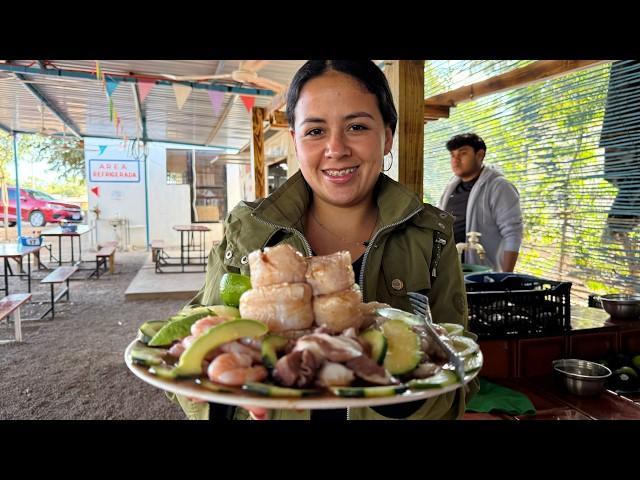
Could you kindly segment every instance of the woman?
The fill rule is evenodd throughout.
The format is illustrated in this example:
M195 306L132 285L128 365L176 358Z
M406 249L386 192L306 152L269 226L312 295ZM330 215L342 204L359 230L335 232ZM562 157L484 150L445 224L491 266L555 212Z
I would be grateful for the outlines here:
M206 283L193 302L206 305L220 303L218 287L222 275L227 272L249 273L247 257L251 251L285 242L307 255L323 255L346 249L350 252L357 281L362 291L364 302L377 301L411 312L407 292L423 292L429 296L435 321L467 324L467 305L461 268L452 237L452 216L424 203L415 194L382 173L384 158L391 150L397 115L386 78L373 62L353 61L313 61L306 62L295 75L288 91L287 106L288 121L300 168L288 181L267 198L251 202L241 202L227 218L224 240L209 257ZM464 413L466 388L424 401L386 407L349 409L349 419L402 418L420 419L458 418ZM252 410L252 418L309 418L310 412ZM207 418L207 405L179 400L190 418ZM333 413L348 418L347 410ZM313 412L313 418L331 414ZM470 388L477 392L477 383Z

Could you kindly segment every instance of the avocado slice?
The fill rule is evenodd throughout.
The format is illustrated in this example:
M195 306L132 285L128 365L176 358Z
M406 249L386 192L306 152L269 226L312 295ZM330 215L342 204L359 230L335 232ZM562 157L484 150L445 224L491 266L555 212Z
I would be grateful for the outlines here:
M151 346L168 346L176 340L184 338L190 334L191 326L198 320L212 314L209 310L200 310L200 311L178 318L167 323L152 337L148 344Z
M225 343L245 337L260 337L269 331L266 325L258 321L245 319L237 319L222 323L211 328L201 335L185 350L181 356L176 368L178 376L200 376L202 369L202 362L207 353Z

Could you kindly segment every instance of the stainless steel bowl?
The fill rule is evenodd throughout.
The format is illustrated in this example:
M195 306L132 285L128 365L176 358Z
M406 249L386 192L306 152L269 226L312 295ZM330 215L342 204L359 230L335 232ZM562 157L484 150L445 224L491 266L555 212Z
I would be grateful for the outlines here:
M623 320L640 320L640 295L616 294L607 294L599 297L602 303L603 309L613 317L611 318Z
M603 365L584 360L576 359L560 359L553 361L552 365L557 375L565 387L570 393L581 396L593 396L601 394L605 389L607 380L612 374L611 370Z

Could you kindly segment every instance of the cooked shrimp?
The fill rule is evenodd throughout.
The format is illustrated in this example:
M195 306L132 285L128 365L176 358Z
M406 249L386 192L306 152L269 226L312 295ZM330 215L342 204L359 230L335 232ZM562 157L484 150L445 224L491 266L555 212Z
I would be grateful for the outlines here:
M315 318L315 323L319 326L323 326L329 328L332 332L337 333L351 327L358 329L362 325L363 317L360 306L362 301L362 295L358 286L354 284L352 288L332 294L316 296L313 300L313 311Z
M248 382L258 382L263 380L267 377L268 373L264 366L260 365L252 366L252 358L248 355L233 352L231 353L223 353L215 358L210 364L207 370L208 377L211 381L222 384L232 386L240 386Z
M313 323L312 294L311 287L305 283L286 283L282 284L249 289L241 296L239 308L241 317L256 320L266 324L270 331L279 332L287 330L298 330L310 328Z
M253 361L259 363L261 360L261 351L251 347L243 344L236 341L232 341L224 344L219 347L220 351L227 353L236 353L245 355L249 355Z
M212 327L231 319L231 317L217 316L208 316L198 320L192 324L191 329L191 334L196 337L202 334L207 330Z
M195 341L197 337L193 335L191 335L182 339L182 344L185 350L189 348L194 341Z
M308 266L306 274L306 281L311 285L314 295L323 295L330 294L349 289L354 284L355 280L354 274L351 262L351 254L347 251L341 251L333 254L313 257L308 258Z
M305 282L305 274L307 270L307 262L303 255L290 245L286 244L282 244L272 247L265 248L264 251L258 250L251 252L248 257L251 275L251 282L253 287L261 287L283 283L296 283Z

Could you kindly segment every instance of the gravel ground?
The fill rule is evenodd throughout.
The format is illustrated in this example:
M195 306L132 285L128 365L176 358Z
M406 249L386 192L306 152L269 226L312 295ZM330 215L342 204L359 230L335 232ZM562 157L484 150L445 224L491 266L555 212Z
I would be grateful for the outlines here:
M63 300L56 305L56 316L52 322L49 316L40 321L23 322L23 343L0 344L0 419L185 419L182 409L168 401L162 391L142 382L129 371L124 363L123 352L135 336L139 325L147 320L165 318L179 310L187 302L180 300L124 301L124 291L150 254L145 251L116 253L116 273L103 275L100 279L71 281L70 302ZM48 286L43 286L36 280L32 285L33 300L22 309L22 318L34 318L47 309L46 304L39 304L49 298ZM26 281L13 276L10 280L10 293L27 292ZM13 326L4 321L0 325L0 339L13 338ZM43 278L45 271L34 274L38 279ZM83 251L83 258L90 258L91 253Z

